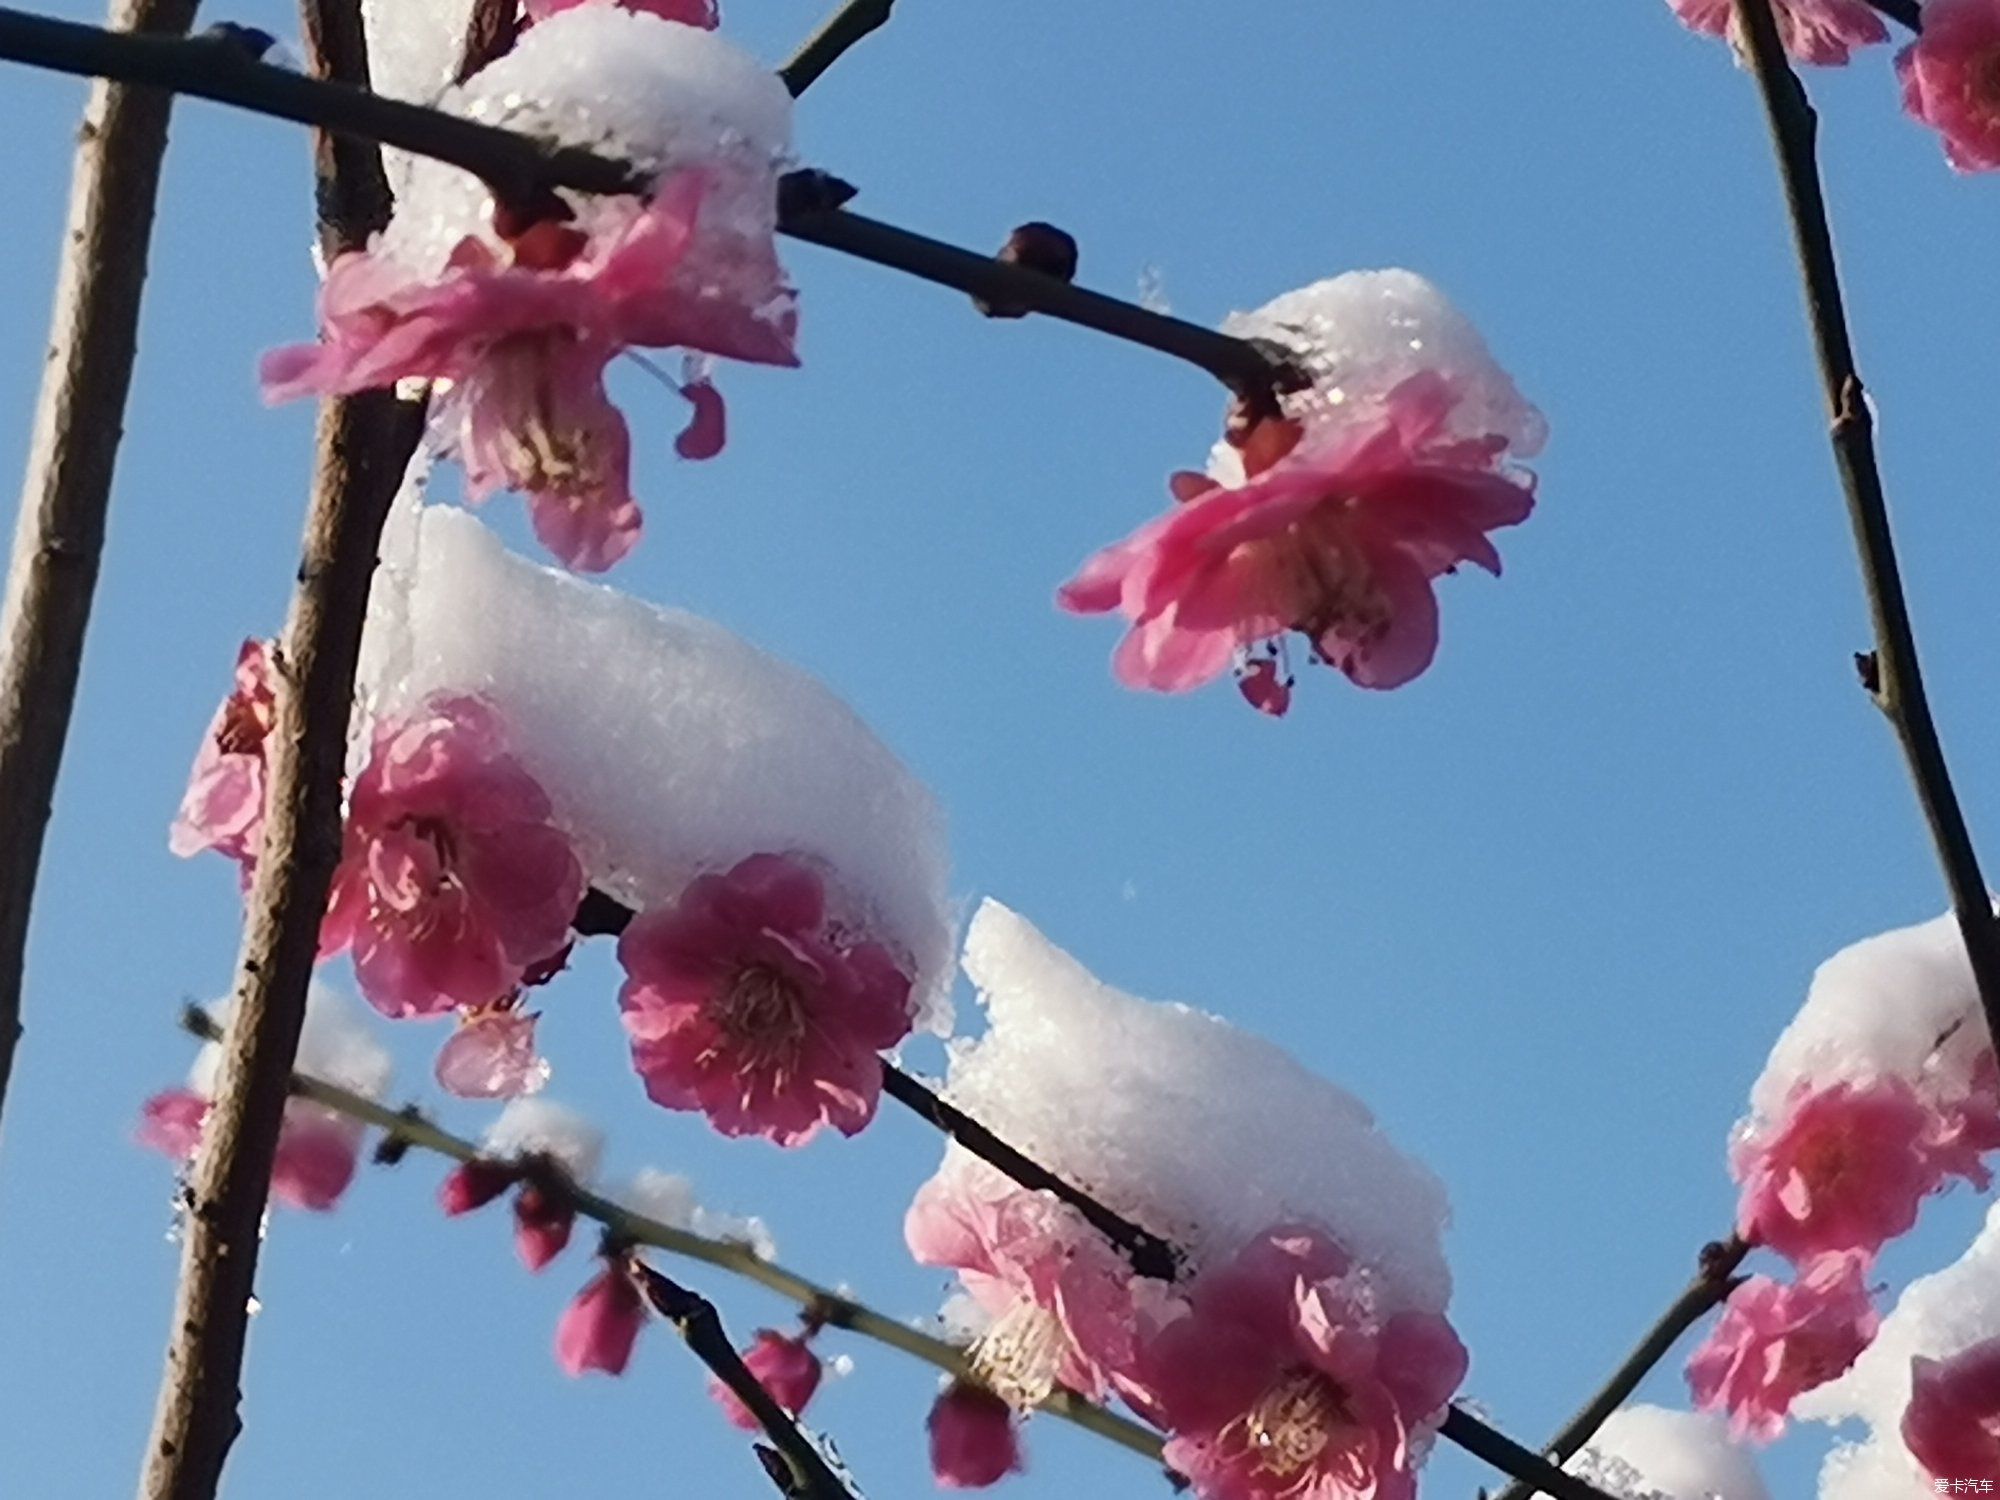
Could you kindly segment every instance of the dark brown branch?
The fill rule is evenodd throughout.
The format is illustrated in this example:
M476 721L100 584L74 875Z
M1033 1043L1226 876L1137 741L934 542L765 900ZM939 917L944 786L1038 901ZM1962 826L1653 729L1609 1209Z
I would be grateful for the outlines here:
M778 71L789 92L796 97L802 94L854 45L889 21L895 0L846 0L845 4L816 31Z
M262 849L251 891L222 1063L190 1178L182 1266L158 1406L139 1491L142 1500L212 1500L240 1426L240 1378L271 1171L331 879L341 844L341 780L360 638L382 524L422 430L422 406L374 392L326 403L320 414L317 461L297 590L274 666L277 702ZM330 254L356 247L385 222L389 199L378 151L318 141L322 244ZM358 0L306 0L305 29L313 70L337 77L367 77Z
M1729 1239L1704 1246L1697 1275L1588 1402L1545 1446L1544 1453L1559 1465L1587 1446L1606 1420L1628 1400L1644 1379L1689 1328L1730 1296L1739 1283L1735 1275L1749 1247L1733 1235ZM1527 1500L1546 1491L1531 1481L1518 1481L1502 1491L1496 1500Z
M443 160L478 175L502 202L533 206L558 187L596 193L638 193L649 185L636 167L579 148L557 147L520 134L262 64L234 40L213 36L175 42L138 38L0 7L0 58L61 71L142 82ZM1066 284L1060 280L818 203L801 202L794 196L779 219L783 233L1001 304L1017 305L1192 362L1246 397L1267 397L1296 378L1260 346Z
M1875 449L1871 409L1856 366L1817 159L1817 115L1784 53L1769 0L1735 0L1738 25L1761 93L1786 197L1831 428L1830 436L1860 563L1876 641L1868 690L1897 733L1946 880L1991 1037L2000 1041L2000 930L1928 704Z
M160 170L167 140L170 94L104 82L90 92L75 158L66 236L51 317L51 332L17 515L15 540L0 617L0 1107L4 1105L20 1030L28 919L80 671L132 369ZM118 29L181 33L192 23L196 0L114 0L110 19Z
M796 1423L749 1370L728 1337L713 1303L635 1258L628 1264L646 1302L663 1318L673 1324L691 1352L706 1365L732 1394L755 1416L776 1449L775 1462L767 1461L767 1469L784 1495L802 1500L854 1500L854 1495Z

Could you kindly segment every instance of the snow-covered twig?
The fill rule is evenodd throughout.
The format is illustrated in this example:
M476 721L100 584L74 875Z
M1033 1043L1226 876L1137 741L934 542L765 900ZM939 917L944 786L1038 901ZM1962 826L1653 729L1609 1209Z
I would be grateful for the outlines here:
M1735 1235L1703 1247L1696 1276L1626 1358L1578 1412L1542 1449L1558 1463L1566 1461L1588 1445L1612 1414L1621 1407L1688 1328L1729 1297L1738 1283L1735 1273L1750 1248ZM1528 1481L1517 1481L1501 1491L1496 1500L1528 1500L1544 1491Z
M1978 987L1989 1034L2000 1040L2000 928L1928 705L1876 455L1870 404L1857 371L1817 161L1817 115L1784 52L1770 0L1735 0L1737 21L1761 93L1784 186L1831 425L1830 434L1862 569L1876 643L1873 651L1856 659L1865 686L1898 735L1944 873Z
M795 97L802 94L850 48L889 21L895 0L847 0L840 9L808 39L778 71L788 89Z
M1048 1193L1072 1207L1128 1258L1139 1274L1171 1282L1179 1272L1180 1260L1173 1245L1123 1216L1014 1147L886 1058L882 1063L884 1092L1022 1187ZM633 911L604 892L592 888L578 907L573 929L585 937L620 934L633 918Z
M422 406L374 391L323 406L299 580L275 666L277 689L262 851L251 891L221 1069L188 1183L189 1209L167 1359L139 1492L144 1500L210 1500L240 1425L240 1374L272 1167L342 829L342 774L363 620L383 522L422 430ZM386 223L390 200L377 150L323 139L318 144L322 247L330 254L359 247ZM359 0L306 0L304 30L314 71L336 78L367 78Z
M4 1104L17 1044L28 924L43 842L80 671L134 354L160 168L166 145L170 96L106 82L90 93L75 159L65 246L0 621L0 868L0 1107ZM193 21L196 0L114 0L110 19L116 29L179 34Z
M759 1256L748 1244L696 1234L633 1211L574 1182L551 1176L543 1185L563 1192L580 1216L596 1222L622 1243L656 1248L730 1272L794 1302L823 1326L843 1329L897 1349L967 1382L978 1383L959 1349ZM413 1107L397 1111L332 1083L296 1072L290 1082L294 1094L380 1130L389 1143L427 1151L463 1163L489 1160L479 1145L442 1129ZM1161 1447L1157 1435L1059 1387L1039 1409L1157 1461ZM221 1035L212 1018L192 1006L183 1013L183 1028L206 1041Z
M799 1500L854 1500L853 1492L830 1467L825 1458L747 1366L729 1338L714 1305L699 1294L635 1258L629 1268L647 1304L676 1329L689 1349L759 1422L776 1451L776 1461L766 1460L766 1465L782 1494Z
M128 35L0 7L0 58L60 71L140 82L434 157L477 174L502 201L533 206L558 186L591 193L627 194L645 191L646 179L632 165L577 148L553 146L532 137L264 64L229 37L214 35L178 41ZM785 234L933 282L995 305L1018 306L1174 356L1202 369L1253 401L1294 383L1294 375L1258 345L1074 286L1056 277L982 255L835 207L794 198L781 214L779 228Z

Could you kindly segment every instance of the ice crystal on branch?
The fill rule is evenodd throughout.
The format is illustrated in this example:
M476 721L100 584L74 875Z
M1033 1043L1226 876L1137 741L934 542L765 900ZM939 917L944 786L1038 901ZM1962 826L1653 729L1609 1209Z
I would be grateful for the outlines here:
M918 1025L947 1025L952 926L941 815L933 799L855 715L816 680L704 620L596 587L509 555L471 516L432 508L399 517L373 593L362 676L369 702L390 717L436 694L476 694L502 717L510 753L544 789L592 884L639 912L670 904L700 875L726 872L754 853L781 853L812 868L823 884L827 926L842 946L881 942L911 979Z

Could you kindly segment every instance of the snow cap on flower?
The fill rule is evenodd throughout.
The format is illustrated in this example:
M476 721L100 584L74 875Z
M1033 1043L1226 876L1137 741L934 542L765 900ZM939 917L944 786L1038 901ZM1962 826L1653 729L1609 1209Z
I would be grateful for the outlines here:
M484 1008L509 999L528 969L564 946L583 887L583 872L566 836L553 824L548 796L507 750L504 723L491 707L474 698L438 696L409 714L376 721L370 758L351 790L341 866L336 872L320 945L328 954L352 946L359 987L374 1006L392 1018L438 1015L456 1008Z
M1335 666L1359 686L1387 690L1405 684L1430 666L1440 638L1434 580L1468 562L1498 575L1501 561L1488 532L1525 521L1534 504L1530 483L1492 467L1501 439L1460 440L1447 429L1463 398L1438 372L1422 372L1303 431L1287 421L1285 444L1267 466L1233 483L1202 484L1198 476L1175 476L1175 508L1089 559L1057 598L1074 613L1122 613L1133 627L1113 659L1116 674L1126 686L1178 693L1210 681L1249 653L1279 653L1290 634L1297 631L1313 659ZM1246 678L1245 694L1255 707L1282 713L1289 691L1274 665L1266 676Z
M1309 383L1283 397L1284 415L1303 424L1306 453L1352 422L1370 423L1397 389L1416 376L1433 377L1456 395L1441 434L1451 441L1484 443L1516 460L1534 457L1547 442L1547 422L1493 357L1480 331L1435 285L1416 272L1395 268L1348 272L1284 294L1254 311L1233 313L1221 325L1225 334L1274 344ZM1227 444L1217 447L1210 476L1231 485L1242 481L1241 456Z
M1281 1226L1255 1238L1231 1259L1207 1269L1187 1287L1188 1311L1152 1338L1140 1354L1138 1377L1149 1411L1169 1434L1164 1456L1172 1469L1189 1477L1200 1500L1272 1500L1285 1495L1353 1496L1376 1500L1415 1500L1414 1472L1468 1367L1466 1351L1442 1315L1418 1311L1385 1312L1372 1275L1329 1235L1308 1226Z
M1865 0L1772 0L1772 10L1785 50L1797 61L1818 65L1844 65L1857 49L1888 41L1888 31L1881 18ZM1734 0L1667 0L1676 14L1689 29L1711 36L1727 36L1740 52L1743 46L1735 16ZM1924 14L1928 28L1929 11Z
M246 639L239 650L232 689L215 714L197 754L190 781L168 839L172 852L184 858L211 848L236 861L243 868L246 884L260 845L266 798L266 739L275 725L276 705L270 643Z
M1922 12L1922 29L1916 41L1899 54L1896 65L1907 113L1940 132L1949 164L1962 173L2000 170L2000 0L1929 0Z
M795 1417L802 1413L821 1383L822 1363L810 1347L809 1338L783 1334L771 1329L759 1329L750 1348L740 1352L745 1366L782 1409ZM718 1377L710 1379L709 1392L731 1424L748 1432L762 1432L762 1423Z
M639 1331L648 1314L624 1264L607 1260L602 1271L583 1288L565 1310L558 1324L555 1342L556 1362L573 1378L592 1370L619 1377L628 1367Z
M938 1396L927 1418L930 1463L935 1483L943 1489L976 1489L989 1487L1024 1466L1015 1414L1003 1401L974 1385L955 1380Z
M1850 1253L1821 1256L1804 1267L1793 1284L1784 1285L1762 1276L1752 1278L1731 1294L1717 1323L1688 1363L1687 1377L1697 1408L1727 1413L1737 1439L1770 1442L1780 1435L1794 1399L1846 1372L1874 1336L1880 1321L1866 1285L1867 1256Z
M1932 1479L1906 1441L1905 1424L1915 1409L1918 1440L1934 1458L1944 1455L1927 1445L1936 1437L1936 1407L1915 1401L1917 1370L1923 1369L1932 1399L1943 1393L1955 1402L1973 1389L1967 1384L1955 1395L1937 1383L1939 1369L2000 1338L2000 1204L1989 1209L1983 1229L1957 1263L1908 1284L1884 1318L1874 1340L1844 1376L1799 1397L1793 1406L1794 1417L1839 1424L1858 1417L1872 1430L1864 1440L1842 1443L1829 1455L1821 1477L1821 1500L1911 1500L1933 1493ZM1985 1432L1962 1432L1961 1439L1993 1442L1992 1433L2000 1428L2000 1409L1987 1408ZM1977 1470L1945 1477L1982 1478ZM1961 1372L1974 1372L1975 1362L1968 1360Z
M954 917L942 815L934 798L855 714L819 681L705 620L599 588L509 554L477 520L457 510L399 511L372 591L361 681L378 714L404 714L433 695L477 695L503 717L509 752L546 791L592 885L637 911L672 903L698 875L725 872L752 854L774 850L806 860L822 877L829 924L851 941L882 942L912 979L917 1027L948 1031Z
M976 912L965 939L964 969L980 993L989 1028L979 1040L954 1049L946 1091L951 1101L1046 1167L1127 1218L1188 1253L1190 1271L1230 1257L1274 1223L1321 1225L1377 1277L1384 1317L1407 1310L1443 1313L1452 1287L1440 1240L1448 1212L1443 1187L1429 1170L1392 1144L1361 1100L1310 1072L1276 1046L1189 1006L1148 1002L1105 985L1010 909L989 899ZM1328 1023L1337 1025L1340 1005L1331 999L1320 1004Z
M796 299L777 261L774 245L777 178L790 159L793 99L774 72L717 33L609 4L579 4L528 27L513 50L438 101L447 112L619 157L662 180L692 169L708 183L694 242L670 282L676 293L674 338L630 337L632 343L678 344L733 358L791 364ZM437 276L467 235L493 242L488 188L460 167L419 161L381 245L386 255L425 277ZM595 236L597 215L616 211L615 201L576 197L576 227Z
M1613 1412L1584 1449L1563 1467L1620 1500L1770 1500L1770 1494L1750 1453L1732 1441L1727 1424L1720 1418L1636 1403Z
M1751 1095L1751 1116L1738 1126L1730 1155L1745 1192L1738 1216L1747 1235L1799 1261L1825 1250L1873 1251L1911 1226L1922 1197L1960 1175L1983 1187L1988 1175L1981 1156L2000 1145L2000 1075L1979 1009L1978 994L1956 920L1950 915L1854 943L1819 966L1800 1012L1778 1039Z
M872 1119L881 1088L880 1052L898 1044L910 1031L910 981L880 943L845 943L828 927L824 886L817 873L796 858L757 853L724 873L697 877L672 905L642 913L622 933L617 952L627 975L619 1000L635 1063L653 1100L668 1108L700 1110L725 1135L763 1135L781 1145L801 1145L826 1124L853 1135Z

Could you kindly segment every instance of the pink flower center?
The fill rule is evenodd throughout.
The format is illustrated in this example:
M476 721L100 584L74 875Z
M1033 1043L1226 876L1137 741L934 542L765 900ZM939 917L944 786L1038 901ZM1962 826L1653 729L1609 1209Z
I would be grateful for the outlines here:
M1321 1372L1305 1368L1292 1368L1269 1386L1253 1407L1224 1432L1224 1440L1239 1443L1261 1471L1286 1481L1314 1466L1342 1430L1353 1423L1342 1391Z
M1257 561L1272 572L1279 597L1286 601L1287 625L1317 643L1333 633L1369 641L1381 635L1391 623L1392 611L1361 549L1355 545L1342 512L1344 504L1335 500L1271 540L1244 544L1247 549L1256 549Z
M739 970L723 990L714 1006L713 1018L730 1042L732 1051L747 1056L754 1064L787 1067L796 1056L805 1038L808 1026L802 993L794 980L768 965L752 963Z
M1068 1343L1063 1325L1055 1314L1031 1300L1023 1299L998 1319L976 1341L969 1352L970 1365L983 1384L1010 1407L1026 1412L1044 1402L1056 1388Z
M527 492L587 499L595 497L604 489L606 461L597 433L561 419L563 393L555 389L559 362L551 357L548 340L561 334L529 333L502 339L490 350L494 389L506 394L507 418L497 436L508 475L516 487Z
M1993 123L2000 124L2000 43L1995 43L1976 56L1968 69L1970 103Z

